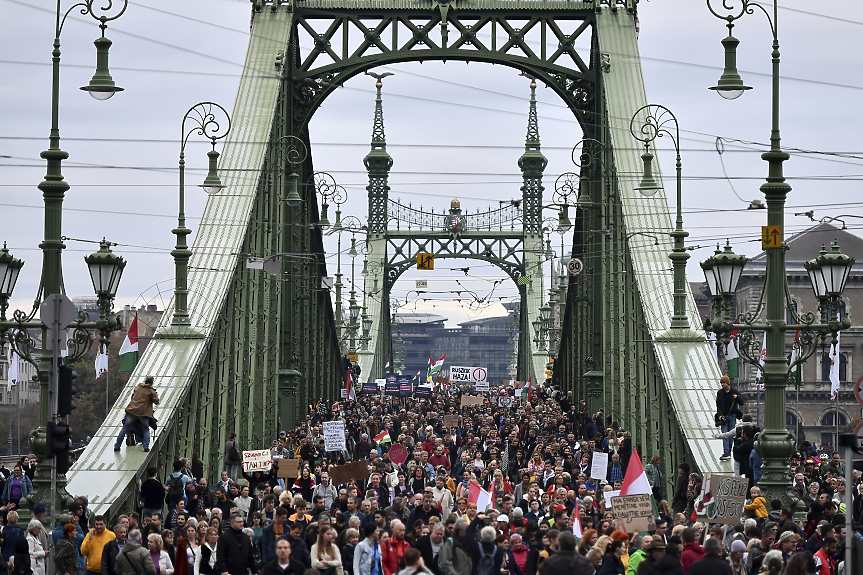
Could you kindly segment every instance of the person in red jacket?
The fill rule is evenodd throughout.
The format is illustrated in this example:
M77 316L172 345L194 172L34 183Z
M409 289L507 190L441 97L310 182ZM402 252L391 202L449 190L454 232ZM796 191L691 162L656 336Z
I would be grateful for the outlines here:
M410 547L410 543L405 540L405 526L399 520L393 520L391 524L392 533L392 537L388 538L386 542L381 545L383 570L385 575L397 575L399 571L405 567L404 558L404 554Z
M837 542L835 538L831 537L826 537L823 541L821 549L816 553L814 555L816 561L820 560L820 569L817 573L820 575L836 575L837 571L837 560L834 558L837 546Z
M683 569L684 575L688 574L690 566L696 561L703 559L706 554L704 548L696 542L696 531L692 528L688 527L681 532L681 538L684 545L684 549L680 558Z

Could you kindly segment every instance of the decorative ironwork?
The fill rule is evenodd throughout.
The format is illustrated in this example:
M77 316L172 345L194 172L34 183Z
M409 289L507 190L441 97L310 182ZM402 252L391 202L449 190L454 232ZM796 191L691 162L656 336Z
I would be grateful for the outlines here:
M409 204L405 205L398 200L388 200L388 221L395 223L395 230L418 230L441 231L448 230L448 220L449 212L443 209L439 212L426 210L421 206L415 209ZM477 209L474 213L464 212L462 216L464 220L463 231L478 231L482 230L493 231L515 231L521 220L521 214L519 208L512 204L508 204L501 207L481 212Z

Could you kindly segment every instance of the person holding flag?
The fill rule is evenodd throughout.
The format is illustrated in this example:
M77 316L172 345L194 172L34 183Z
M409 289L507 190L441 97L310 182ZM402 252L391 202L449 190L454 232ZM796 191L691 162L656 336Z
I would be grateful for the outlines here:
M429 361L427 379L427 383L432 383L434 374L441 372L446 354L443 354L436 362L432 363L432 358L430 354Z

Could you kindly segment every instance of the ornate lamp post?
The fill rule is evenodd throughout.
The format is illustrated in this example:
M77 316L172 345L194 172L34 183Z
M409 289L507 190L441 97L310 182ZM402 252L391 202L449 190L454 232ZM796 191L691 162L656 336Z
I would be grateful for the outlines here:
M767 264L762 300L753 314L738 314L736 327L727 320L730 299L745 262L728 247L720 254L712 256L705 264L705 270L712 269L722 300L721 315L704 324L726 340L732 328L738 329L740 334L735 343L740 354L761 370L765 391L765 430L756 437L755 448L763 460L761 486L763 495L769 499L780 499L785 507L796 507L799 511L802 504L790 486L788 478L788 458L795 450L796 437L785 428L786 389L792 370L814 353L818 341L831 334L835 345L837 332L851 326L848 317L838 321L834 312L854 259L840 253L835 243L831 254L823 254L806 265L819 301L821 322L817 324L814 312L799 314L800 325L789 326L785 322L785 309L793 309L788 297L784 236L784 209L786 198L792 187L785 182L782 165L789 157L781 148L779 117L779 73L780 57L778 35L778 2L774 0L772 14L762 6L750 0L741 0L739 11L724 1L719 12L707 1L709 11L727 23L729 34L722 42L725 49L726 67L718 84L711 88L727 99L737 98L750 87L743 84L736 68L736 49L739 41L731 35L736 20L759 9L766 15L772 34L772 118L770 150L761 156L769 165L766 183L761 186L767 205L767 230L763 233ZM785 331L800 329L795 362L788 366L785 354ZM755 331L766 331L766 358L762 366L752 355ZM830 291L818 283L826 280L823 270L825 262L831 280ZM766 308L765 323L756 322Z
M347 192L342 186L337 184L332 176L325 172L316 172L312 177L315 189L322 198L321 215L319 219L319 225L322 229L330 228L330 233L334 232L338 234L337 241L337 267L335 277L335 311L337 338L341 346L343 341L342 302L342 290L343 286L341 268L341 235L345 228L341 218L341 205L347 200ZM330 224L327 215L329 201L336 204L336 223Z
M101 6L94 7L95 0L86 0L77 3L64 12L57 0L55 15L55 33L52 55L51 125L48 149L40 154L47 164L45 179L37 186L43 193L44 209L44 239L40 245L43 257L40 287L31 312L15 311L10 322L5 314L23 262L11 256L5 247L0 253L0 342L8 342L21 358L35 366L40 387L40 427L30 434L30 447L37 456L38 474L33 480L34 491L21 502L22 507L40 503L49 505L51 498L52 459L46 456L47 424L58 420L49 391L49 379L55 344L49 340L47 326L36 318L40 303L51 296L62 293L62 252L65 247L62 234L62 203L69 187L62 174L62 161L69 157L60 147L59 119L60 39L67 17L75 8L97 20L102 33L95 43L97 54L97 67L91 82L82 88L97 100L106 100L122 89L113 83L108 66L108 57L111 41L105 37L106 24L120 17L127 9L127 0L116 7L108 0ZM101 276L92 278L99 300L100 318L98 322L90 322L86 313L80 312L75 322L69 324L72 344L69 355L70 362L80 359L92 347L93 337L89 330L96 329L100 331L101 340L107 342L111 332L121 328L119 319L110 314L113 299L125 261L113 255L104 259L105 267L99 270L106 272L113 266L111 277L116 281L103 284ZM42 329L42 357L36 361L29 352L37 345L28 334L28 329ZM62 506L72 501L65 488L65 476L59 475L54 493L59 498ZM110 244L103 242L104 249L88 258L105 258Z
M644 196L653 196L663 185L656 181L652 172L653 155L649 151L649 147L656 139L667 135L673 143L676 154L676 217L675 229L668 234L673 238L674 244L669 258L672 262L674 275L673 310L669 332L664 336L674 339L698 337L690 329L689 321L686 311L686 263L689 257L683 242L689 234L683 228L682 205L682 165L680 153L679 123L673 113L667 108L661 105L649 104L636 111L631 120L630 131L635 138L644 144L645 152L642 156L643 164L643 173L641 181L635 188Z
M226 110L218 104L211 102L200 102L189 109L182 118L179 163L179 195L178 226L171 231L177 238L175 249L171 253L175 261L175 280L174 309L170 328L159 333L157 337L186 338L202 338L202 334L192 328L188 308L188 264L192 254L186 239L191 232L185 222L185 148L190 137L195 134L209 138L213 148L207 153L209 161L208 173L201 187L209 194L219 193L224 187L218 175L217 167L219 154L215 149L217 141L226 137L231 128L230 117Z

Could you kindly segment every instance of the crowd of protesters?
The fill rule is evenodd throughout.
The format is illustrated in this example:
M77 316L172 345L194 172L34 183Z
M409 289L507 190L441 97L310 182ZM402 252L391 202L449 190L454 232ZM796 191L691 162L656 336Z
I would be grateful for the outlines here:
M680 462L677 478L664 477L661 454L642 453L627 431L567 393L538 385L510 407L498 397L513 397L519 390L504 386L491 390L483 404L461 407L459 386L439 386L430 399L400 398L372 394L330 404L322 400L310 404L305 420L271 440L272 470L245 474L242 467L243 438L232 434L224 446L223 468L208 476L198 455L172 462L167 470L150 467L138 493L138 511L111 519L89 513L86 498L80 498L50 533L42 526L43 507L25 531L18 526L17 501L28 488L26 469L20 465L4 477L2 551L5 561L0 567L16 575L48 575L50 564L58 575L553 575L705 575L729 573L735 575L837 575L843 572L845 514L850 512L858 528L863 510L860 481L854 480L854 510L845 509L844 467L836 455L823 462L808 443L791 460L789 485L807 505L806 520L799 520L779 501L765 501L744 455L756 429L747 419L723 428L738 475L750 477L751 493L742 523L726 528L706 522L695 513L703 478ZM608 508L605 493L620 488L633 457L641 460L657 505L655 527L648 532L626 533ZM344 420L346 450L327 453L321 424L328 420ZM334 486L329 471L349 461L367 461L368 476ZM594 453L608 453L607 481L590 478ZM299 478L279 478L279 461L299 459ZM478 510L470 485L477 484L492 495L491 505ZM408 459L399 465L389 460L390 451L396 444L407 448ZM863 535L854 534L855 566L863 559ZM444 416L457 417L458 426L444 427Z

